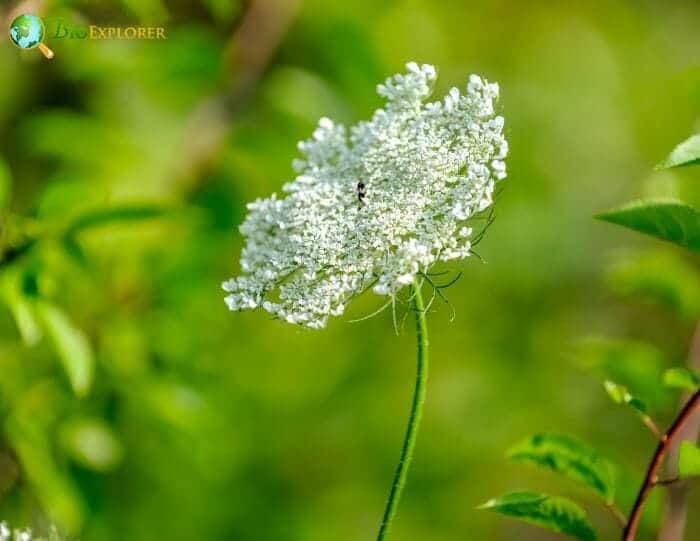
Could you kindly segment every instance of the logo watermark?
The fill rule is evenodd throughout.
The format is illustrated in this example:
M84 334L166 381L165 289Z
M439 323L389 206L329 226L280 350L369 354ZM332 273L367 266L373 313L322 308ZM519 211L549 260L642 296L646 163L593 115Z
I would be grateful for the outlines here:
M162 40L167 39L165 27L159 26L111 26L89 25L75 25L64 19L47 19L48 33L48 37L58 40L63 39L115 40Z
M163 40L167 39L165 26L110 26L75 24L65 19L57 18L48 18L44 20L32 14L21 14L12 21L9 30L9 36L12 42L20 49L29 49L38 48L48 60L54 57L54 53L44 42L45 37L52 40L74 39L83 40Z
M53 51L43 43L46 32L46 28L42 19L36 16L29 14L23 14L13 19L9 29L9 35L12 42L18 47L22 49L30 49L37 48L43 53L46 58L51 59L54 55Z

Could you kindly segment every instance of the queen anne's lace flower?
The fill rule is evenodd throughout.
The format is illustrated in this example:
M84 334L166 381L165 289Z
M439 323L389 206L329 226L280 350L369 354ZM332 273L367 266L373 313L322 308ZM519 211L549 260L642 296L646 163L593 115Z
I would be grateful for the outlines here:
M23 530L11 530L5 521L0 522L0 541L61 541L61 538L57 532L56 528L52 527L50 530L48 540L44 537L38 538L32 535L31 531L27 529Z
M409 63L407 74L398 74L378 86L378 93L387 99L386 108L377 110L370 121L362 122L348 129L323 117L310 140L298 144L305 158L294 162L298 177L284 186L285 198L276 195L248 204L249 214L239 230L248 238L241 257L242 275L224 282L227 306L233 311L261 307L286 321L316 328L324 327L329 315L341 315L348 301L371 284L376 294L391 296L413 280L417 273L427 271L435 262L464 258L470 254L472 229L465 224L469 218L491 205L495 182L504 178L508 145L502 134L504 120L493 111L499 89L473 74L470 78L464 95L455 87L441 101L426 103L437 75L434 66Z

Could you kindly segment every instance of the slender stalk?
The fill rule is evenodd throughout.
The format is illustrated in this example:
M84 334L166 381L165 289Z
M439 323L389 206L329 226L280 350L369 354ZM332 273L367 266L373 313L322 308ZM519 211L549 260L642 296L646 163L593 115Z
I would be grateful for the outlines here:
M649 416L645 416L642 420L645 425L653 434L658 441L663 441L664 435L660 430L657 425Z
M675 478L663 479L657 480L655 484L658 486L671 486L680 482L681 482L681 479L677 477L673 477Z
M636 499L623 534L623 541L634 541L644 505L649 494L658 481L659 474L663 461L669 450L674 439L683 428L686 422L692 417L694 412L700 407L700 389L691 397L658 445L647 471L645 478Z
M391 490L377 539L377 541L382 541L386 539L404 487L412 458L425 399L426 385L428 373L428 340L425 308L419 282L415 281L412 286L413 294L413 304L415 312L417 343L417 373L412 405L400 460L393 481Z
M612 502L606 502L605 506L609 511L620 527L621 529L625 528L627 522L626 518L619 508Z
M662 541L682 541L684 537L688 511L689 485L685 482L668 483L668 491L666 507L662 523L657 540ZM686 422L682 430L671 445L668 454L666 475L672 480L678 476L677 466L680 446L680 442L684 440L696 442L700 433L700 411L697 411L690 420ZM689 367L694 370L700 370L700 322L695 329L689 350ZM687 400L688 396L684 394L683 401Z

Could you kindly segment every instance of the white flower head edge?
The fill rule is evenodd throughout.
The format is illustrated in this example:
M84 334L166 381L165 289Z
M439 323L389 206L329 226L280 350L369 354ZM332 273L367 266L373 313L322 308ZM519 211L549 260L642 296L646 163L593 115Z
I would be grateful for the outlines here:
M238 311L261 307L284 321L313 328L325 327L329 316L341 316L349 300L370 286L376 294L392 297L419 273L426 273L435 262L465 258L470 254L473 232L468 219L492 205L495 183L506 177L504 160L509 150L503 134L504 119L494 111L500 87L471 74L464 93L453 87L441 101L428 101L436 76L435 66L407 63L407 73L395 75L376 87L379 95L387 99L385 107L377 110L369 121L363 121L349 128L322 117L311 139L298 143L303 157L292 164L299 175L283 187L285 196L272 195L248 204L248 215L239 229L246 239L240 262L242 274L223 283L228 309Z
M0 541L61 541L61 539L55 527L51 527L49 534L48 540L44 537L40 538L35 537L29 529L19 530L17 529L11 530L6 521L2 521L0 524Z

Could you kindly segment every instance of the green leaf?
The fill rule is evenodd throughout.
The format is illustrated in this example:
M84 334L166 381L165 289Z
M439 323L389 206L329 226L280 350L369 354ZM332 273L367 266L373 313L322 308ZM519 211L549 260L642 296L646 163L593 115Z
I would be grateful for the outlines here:
M663 351L652 345L643 342L591 336L579 341L576 351L576 358L581 367L590 372L602 381L610 380L634 390L636 395L645 397L653 411L663 410L674 405L676 400L675 394L660 384L664 370L671 365L671 361Z
M671 153L661 162L656 167L656 169L664 169L692 165L700 163L700 133L692 136L675 147Z
M667 369L663 376L663 381L666 386L670 387L683 389L694 393L700 386L700 377L693 371L687 368L679 367Z
M508 457L515 461L528 463L547 468L594 490L607 502L613 502L615 490L615 473L612 464L582 442L567 436L552 434L539 434L519 442L508 451Z
M58 307L44 301L37 301L36 306L36 313L38 318L43 324L46 334L50 338L67 374L74 392L80 396L86 395L89 391L92 384L95 362L93 350L87 337L80 329L76 327L65 312Z
M61 244L67 255L76 263L81 267L86 268L88 264L88 260L86 254L74 235L67 235L63 237Z
M74 220L68 227L65 233L67 237L71 237L87 229L102 226L116 222L133 221L138 221L162 217L172 210L161 205L151 204L129 204L123 205L91 210L84 213Z
M620 225L658 238L695 251L700 251L700 214L697 210L682 202L674 200L639 200L597 215L597 219Z
M488 501L478 508L492 511L533 524L552 531L566 534L581 541L596 541L596 536L584 510L577 504L565 498L548 496L544 494L525 492L518 492L509 494Z
M50 382L43 385L37 385L21 396L15 404L12 412L7 418L4 424L5 435L21 465L22 479L26 480L51 520L59 523L71 533L76 533L81 529L87 509L81 494L70 474L60 464L55 455L52 440L52 422L57 410L61 409L61 396Z
M609 380L604 382L604 388L613 401L619 404L624 404L633 408L645 418L648 414L648 407L643 401L630 394L626 387L619 385Z
M679 477L683 478L700 476L700 448L688 441L682 441L679 451L679 458L678 467Z
M77 462L90 469L101 472L109 471L115 468L121 461L123 457L123 447L110 427L100 419L94 418L81 418L70 420L61 426L60 433L60 440L65 451Z
M2 295L14 319L24 344L31 346L35 345L41 338L42 334L40 326L36 319L32 302L25 295L21 283L22 279L22 275L14 269L6 271L3 275L1 283Z
M680 317L689 321L696 321L700 316L700 274L696 266L685 260L677 250L656 250L640 253L626 253L617 258L606 270L606 281L608 286L615 294L627 297L633 296L671 310Z

